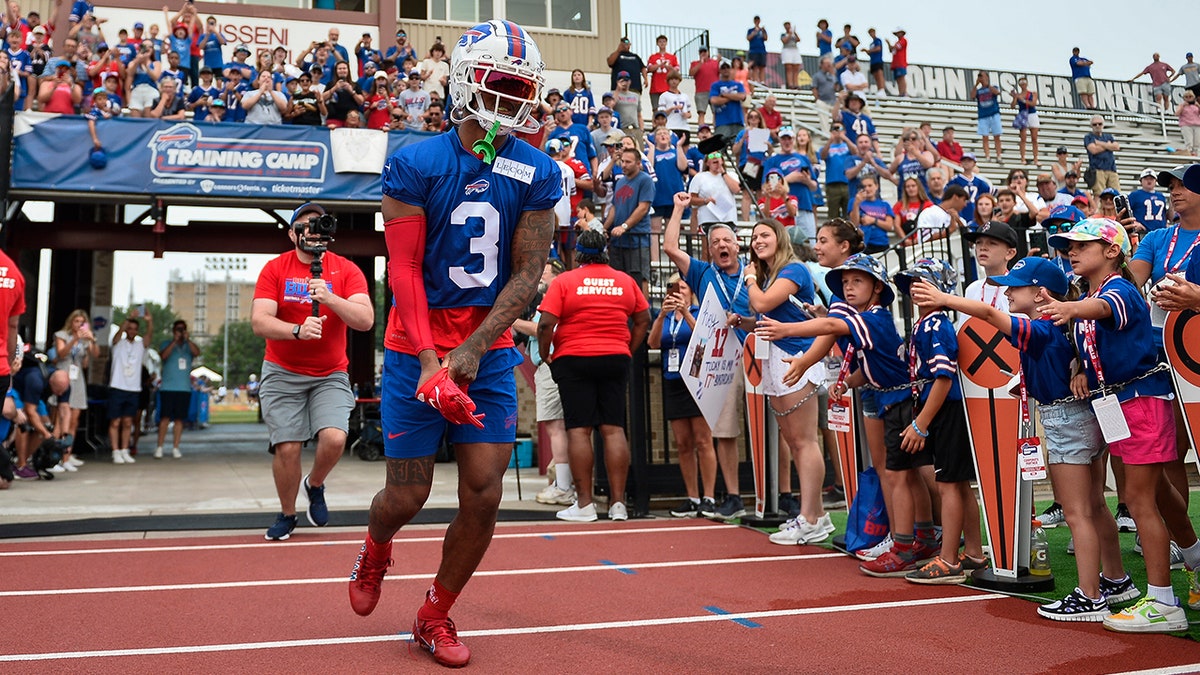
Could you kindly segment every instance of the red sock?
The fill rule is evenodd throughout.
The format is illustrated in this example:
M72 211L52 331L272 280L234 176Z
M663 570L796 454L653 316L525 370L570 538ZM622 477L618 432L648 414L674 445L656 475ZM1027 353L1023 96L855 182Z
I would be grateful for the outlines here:
M446 619L459 594L445 589L436 579L428 591L423 605L418 612L418 617L425 620L434 619Z
M366 538L366 543L368 555L373 558L381 558L386 559L391 557L391 541L383 543L377 543L369 534Z

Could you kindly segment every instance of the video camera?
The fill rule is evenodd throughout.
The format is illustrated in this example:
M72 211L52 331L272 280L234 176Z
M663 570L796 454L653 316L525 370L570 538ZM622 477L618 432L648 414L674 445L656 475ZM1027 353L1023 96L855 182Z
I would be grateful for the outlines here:
M300 248L305 251L317 255L323 254L327 249L328 245L334 241L333 236L336 232L337 226L336 218L328 213L297 221L293 225ZM317 243L311 242L314 237Z

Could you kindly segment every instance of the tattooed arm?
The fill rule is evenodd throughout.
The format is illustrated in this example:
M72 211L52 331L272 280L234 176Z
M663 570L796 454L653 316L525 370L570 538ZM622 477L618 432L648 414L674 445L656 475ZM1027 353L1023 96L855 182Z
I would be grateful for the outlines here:
M486 351L526 308L535 295L547 258L555 222L555 215L552 209L523 212L514 233L511 253L512 259L512 276L498 294L495 304L482 323L463 344L446 355L445 362L451 378L458 384L469 383L475 379L480 360Z

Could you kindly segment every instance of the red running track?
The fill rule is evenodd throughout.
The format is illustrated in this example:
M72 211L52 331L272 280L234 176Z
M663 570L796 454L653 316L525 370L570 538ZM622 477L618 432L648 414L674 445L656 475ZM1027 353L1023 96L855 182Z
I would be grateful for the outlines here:
M452 612L473 657L471 668L488 673L589 672L880 672L948 670L955 673L1103 673L1168 668L1160 673L1200 671L1200 645L1185 639L1159 635L1121 635L1104 631L1099 625L1054 623L1036 617L1033 603L961 587L916 586L901 579L872 579L859 574L856 562L822 548L774 546L758 531L700 521L650 521L580 525L554 523L501 527L483 565ZM406 646L407 630L439 561L443 528L413 528L398 537L380 605L371 617L354 616L347 603L346 580L361 541L359 532L304 533L283 544L263 542L258 535L145 540L0 543L0 606L9 622L0 670L9 673L315 672L438 671L430 656Z

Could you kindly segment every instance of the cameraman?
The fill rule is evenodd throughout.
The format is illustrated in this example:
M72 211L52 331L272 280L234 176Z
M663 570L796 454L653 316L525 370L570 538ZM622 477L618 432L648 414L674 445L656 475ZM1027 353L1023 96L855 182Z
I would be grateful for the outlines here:
M19 429L15 445L18 458L15 475L20 478L36 478L37 474L33 467L27 464L32 453L44 440L61 437L61 430L51 431L38 406L44 402L48 408L53 404L56 408L56 419L61 421L69 418L69 402L70 380L67 371L54 369L41 362L31 353L27 352L22 358L20 369L13 378L13 386L19 395L27 423ZM57 473L68 471L61 464L49 470Z
M342 455L354 400L347 371L346 327L361 331L371 330L374 322L374 309L362 270L345 258L326 250L337 224L321 205L309 202L294 210L288 235L295 247L266 264L257 281L252 308L253 332L267 341L259 391L262 414L270 432L269 451L274 455L273 474L282 509L276 521L265 533L268 540L287 540L296 525L296 499L301 481L301 444L316 436L316 455L311 471L303 480L309 504L306 514L311 524L320 527L329 521L324 496L324 481ZM313 315L313 302L319 303L318 316Z

